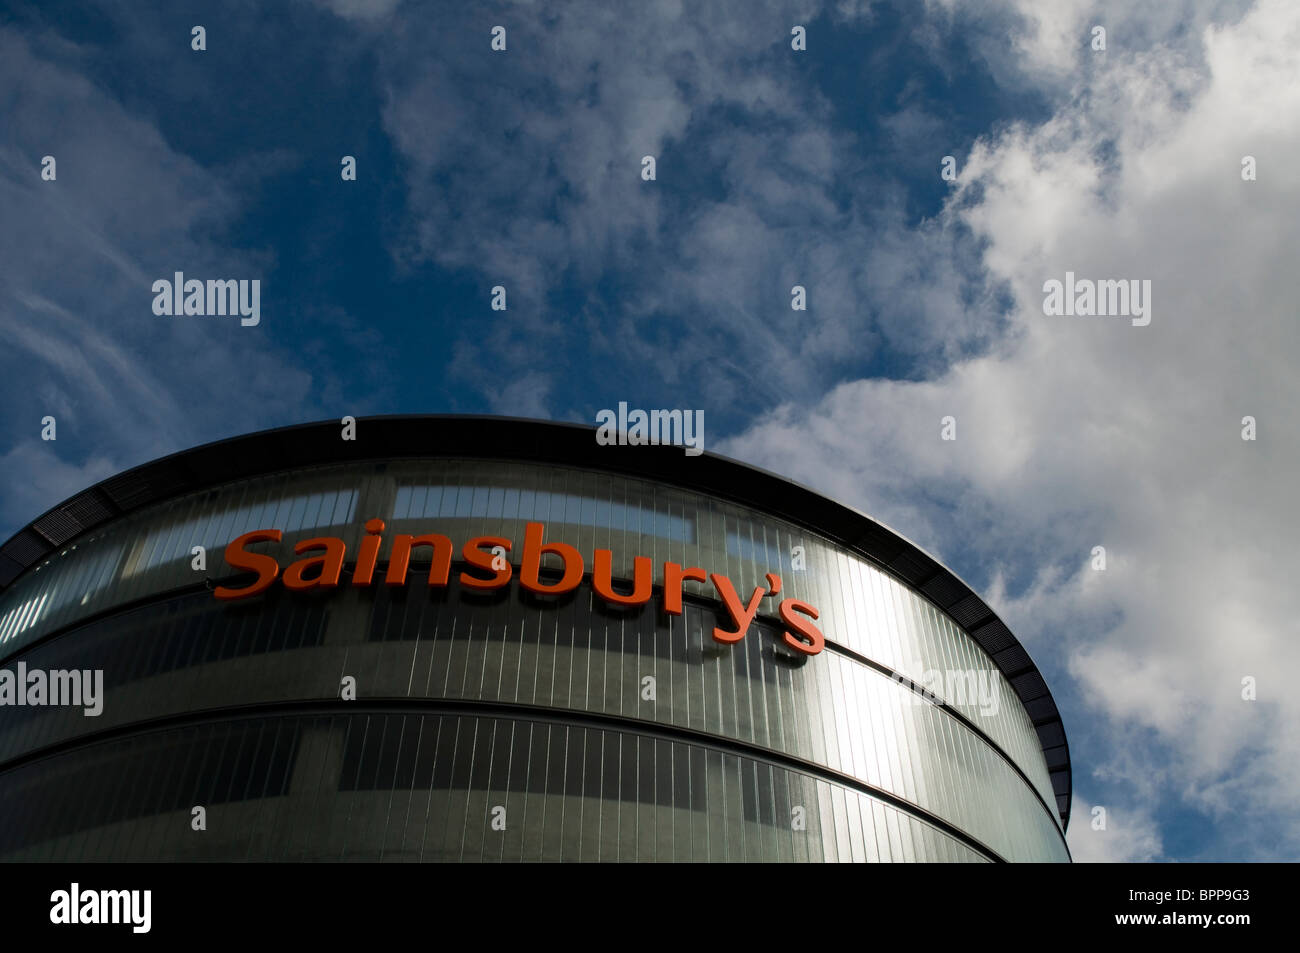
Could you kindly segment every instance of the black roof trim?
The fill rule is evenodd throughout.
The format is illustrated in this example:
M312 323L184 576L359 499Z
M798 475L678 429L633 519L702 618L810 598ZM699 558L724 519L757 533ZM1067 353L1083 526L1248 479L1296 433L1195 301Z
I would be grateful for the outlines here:
M127 470L71 497L31 522L0 547L0 592L55 550L101 524L151 504L224 483L275 472L313 466L391 458L450 457L506 459L573 466L637 476L728 499L806 527L867 557L938 605L980 644L1001 668L1027 710L1043 744L1062 824L1068 826L1071 804L1071 766L1061 716L1040 673L1008 628L967 584L905 537L861 512L776 474L712 453L688 456L680 446L602 446L595 443L593 426L531 419L473 415L393 415L357 418L355 440L343 441L341 422L334 420L257 432L202 445Z

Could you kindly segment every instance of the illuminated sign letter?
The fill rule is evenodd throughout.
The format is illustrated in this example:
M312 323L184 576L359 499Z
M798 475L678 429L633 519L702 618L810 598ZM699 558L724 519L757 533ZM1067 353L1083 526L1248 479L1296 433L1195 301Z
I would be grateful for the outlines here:
M824 637L820 630L809 621L796 617L794 613L801 613L816 621L819 612L807 603L789 597L780 603L779 612L783 622L792 630L782 633L785 644L799 652L809 655L819 654L824 646Z
M284 570L283 583L287 589L299 591L315 588L331 588L337 586L343 567L346 550L344 541L336 537L321 537L301 541L295 545L294 552L299 555L312 550L325 549L324 555L314 556L294 562ZM305 573L319 566L319 572L309 577Z
M571 591L577 587L583 576L584 566L583 558L573 546L563 543L553 543L543 544L544 524L536 522L528 522L526 528L520 577L521 586L532 592L542 594L559 594ZM542 556L547 553L558 555L565 565L561 581L552 585L540 583L539 574Z
M251 596L266 590L278 576L280 568L276 560L269 555L247 552L244 547L249 544L263 541L279 542L283 536L279 529L253 531L239 536L226 547L224 557L228 565L237 570L248 570L258 573L258 578L251 586L241 589L233 589L219 586L214 589L215 598L222 600L233 600Z
M682 603L683 590L682 585L685 580L693 580L703 583L708 579L705 570L695 567L691 567L684 570L680 564L665 561L664 570L663 608L667 614L680 616L683 612Z
M459 574L460 583L469 588L479 590L491 590L500 588L508 584L512 575L512 567L505 559L491 550L499 546L507 552L511 550L511 539L499 537L478 537L468 540L462 550L462 556L472 567L492 573L494 577L487 579L472 576L465 572Z
M612 551L607 549L595 549L594 554L594 563L592 579L592 586L598 596L607 602L629 606L646 604L651 599L653 588L653 568L650 558L639 556L634 558L633 589L631 594L625 595L614 591L612 583Z
M431 546L434 550L428 580L428 586L446 586L448 581L452 552L452 544L448 537L438 534L429 534L417 536L400 534L395 537L385 582L388 586L405 585L411 550L414 546Z

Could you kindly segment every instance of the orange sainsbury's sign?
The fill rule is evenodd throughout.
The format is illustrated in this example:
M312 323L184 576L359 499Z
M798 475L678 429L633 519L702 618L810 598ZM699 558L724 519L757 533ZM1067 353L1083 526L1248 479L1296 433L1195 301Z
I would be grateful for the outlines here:
M339 537L320 537L298 541L293 552L302 558L282 568L272 555L248 550L249 545L282 541L280 529L260 529L239 536L225 548L224 559L232 569L255 572L257 579L243 588L215 587L217 600L240 600L264 592L280 577L285 588L298 591L338 588L348 550ZM662 610L669 615L682 615L683 586L686 581L712 584L733 628L714 627L711 637L719 643L733 644L744 638L764 598L781 594L780 576L766 573L767 587L756 586L747 602L742 601L729 577L668 561L663 563ZM527 522L519 567L519 584L527 591L541 595L559 595L575 590L584 578L585 560L574 546L561 542L544 542L544 523ZM482 535L468 540L461 549L461 557L473 571L461 571L459 584L476 591L498 590L510 584L515 568L501 553L514 551L511 538ZM432 555L427 582L428 587L447 587L453 558L453 542L441 534L394 535L383 583L387 586L405 586L413 548L428 548ZM654 593L653 565L648 557L635 556L631 593L618 592L613 586L611 549L595 549L590 584L597 597L616 606L638 606L650 602ZM821 652L825 637L813 623L819 616L816 608L799 600L785 597L777 607L786 629L781 637L787 647L809 656ZM366 522L350 584L353 588L373 585L385 524L381 519ZM564 565L557 582L541 581L542 557L550 553Z

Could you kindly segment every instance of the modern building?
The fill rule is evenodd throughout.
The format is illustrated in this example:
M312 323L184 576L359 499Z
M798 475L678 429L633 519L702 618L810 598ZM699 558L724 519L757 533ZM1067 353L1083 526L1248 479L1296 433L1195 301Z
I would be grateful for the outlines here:
M1061 719L1043 678L1005 625L963 582L912 544L865 515L782 478L711 454L692 456L673 446L600 446L592 428L497 417L362 417L349 440L338 421L257 433L183 451L104 481L43 514L0 548L0 670L9 672L10 697L0 710L0 860L246 860L1069 861L1070 761ZM84 673L86 690L102 670L101 707L41 704L32 682Z

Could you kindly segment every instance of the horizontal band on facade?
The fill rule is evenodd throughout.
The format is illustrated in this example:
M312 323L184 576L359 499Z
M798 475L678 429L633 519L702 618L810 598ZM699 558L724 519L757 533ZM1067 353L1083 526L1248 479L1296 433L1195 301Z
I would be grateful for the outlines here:
M103 610L45 635L20 651L27 652L64 636L73 635L78 628L180 595L198 593L222 584L230 585L240 577L236 574L222 577L208 577L205 582L175 588L137 599L128 604ZM1052 809L1021 767L1007 751L966 715L945 700L927 699L927 703L942 710L991 748L1020 778L1049 817L1053 817ZM824 644L827 651L865 666L889 678L918 696L926 697L927 691L904 674L886 665L851 650L828 638ZM541 604L567 601L577 597L575 592L554 596L539 596L521 590L518 597ZM698 593L683 592L683 603L714 611L719 603ZM601 611L615 618L646 610L646 606L622 607L601 603L596 599ZM809 656L782 652L780 656L789 666L802 667L809 662ZM754 622L778 631L783 623L777 616L758 614ZM509 597L504 589L495 593L475 594L485 602ZM465 561L455 560L451 563L453 574L470 567ZM544 566L540 572L543 577L559 578L559 571ZM291 597L309 600L319 598L316 594L302 593ZM412 561L412 569L427 568L428 563ZM658 725L662 722L632 720L638 724ZM729 740L724 736L704 732L707 737ZM618 585L628 584L629 580L614 578ZM0 773L8 768L9 764L0 764ZM378 562L379 569L386 568L386 561ZM420 592L418 585L412 592ZM589 580L590 572L583 576Z
M846 774L793 755L695 729L586 711L495 701L407 698L369 698L362 700L276 702L175 714L95 731L27 753L0 767L0 776L32 764L109 743L173 729L236 721L254 721L297 716L330 716L364 714L412 714L465 716L614 731L680 742L790 770L867 795L928 824L993 862L1006 863L1006 858L959 827L905 799Z

